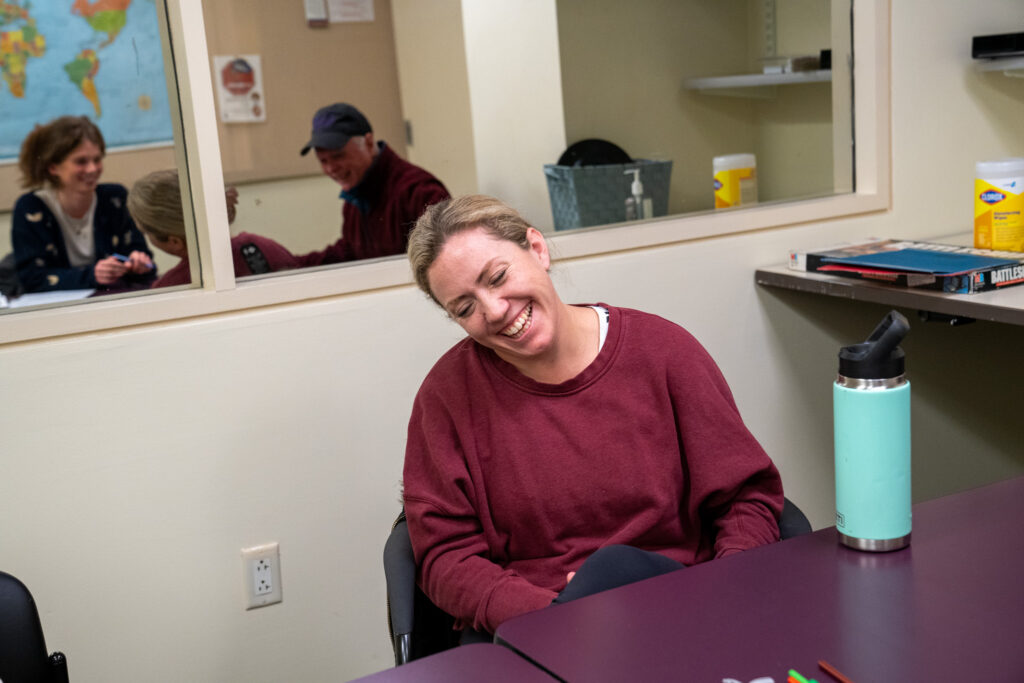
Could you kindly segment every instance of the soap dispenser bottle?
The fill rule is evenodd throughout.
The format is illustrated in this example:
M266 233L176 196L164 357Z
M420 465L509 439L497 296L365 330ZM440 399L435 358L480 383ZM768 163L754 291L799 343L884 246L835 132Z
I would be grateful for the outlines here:
M633 180L631 184L631 196L626 199L626 220L640 220L650 217L645 215L644 207L643 186L639 178L640 168L625 170L625 175L633 174Z
M908 546L911 534L911 442L910 385L905 376L905 355L899 344L910 329L906 318L897 311L891 311L865 342L844 347L839 351L839 373L833 386L836 505L836 526L841 544L863 551L882 552L895 550Z

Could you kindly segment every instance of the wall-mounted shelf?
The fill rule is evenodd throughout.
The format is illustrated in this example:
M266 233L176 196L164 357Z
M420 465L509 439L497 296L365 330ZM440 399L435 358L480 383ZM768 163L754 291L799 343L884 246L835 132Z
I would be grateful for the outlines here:
M728 76L697 78L684 81L684 88L702 91L712 94L739 96L764 96L772 91L768 86L791 85L820 82L830 82L832 78L832 70L816 70L785 73L759 74L747 74Z
M1024 56L1020 57L1000 58L978 61L975 62L976 69L980 71L1000 71L1007 76L1024 78Z

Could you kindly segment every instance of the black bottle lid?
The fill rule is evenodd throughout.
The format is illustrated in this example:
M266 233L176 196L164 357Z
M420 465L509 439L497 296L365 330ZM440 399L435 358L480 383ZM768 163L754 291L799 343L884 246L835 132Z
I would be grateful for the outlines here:
M899 344L909 331L909 324L906 318L897 311L893 310L880 323L865 342L841 348L839 352L839 375L849 378L864 379L884 379L895 378L905 373L905 355Z

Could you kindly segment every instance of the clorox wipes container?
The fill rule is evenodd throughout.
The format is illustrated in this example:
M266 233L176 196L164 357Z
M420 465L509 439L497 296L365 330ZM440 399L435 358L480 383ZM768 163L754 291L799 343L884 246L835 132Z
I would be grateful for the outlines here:
M1024 251L1024 167L1024 158L1010 158L1001 160L976 163L974 243L976 248L1001 250Z
M715 204L716 209L745 205L756 204L758 199L756 160L755 155L750 153L719 156L713 157L714 192Z

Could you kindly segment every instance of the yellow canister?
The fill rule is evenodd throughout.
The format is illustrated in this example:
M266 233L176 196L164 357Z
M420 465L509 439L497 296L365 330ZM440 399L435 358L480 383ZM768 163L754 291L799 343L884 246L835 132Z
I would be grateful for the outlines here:
M751 154L733 154L713 157L714 193L716 209L753 204L757 203L758 198L756 160L755 155Z
M975 198L974 243L976 248L1001 250L1024 251L1024 167L1024 158L1011 158L1001 160L976 163Z

